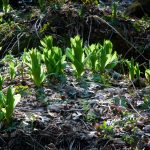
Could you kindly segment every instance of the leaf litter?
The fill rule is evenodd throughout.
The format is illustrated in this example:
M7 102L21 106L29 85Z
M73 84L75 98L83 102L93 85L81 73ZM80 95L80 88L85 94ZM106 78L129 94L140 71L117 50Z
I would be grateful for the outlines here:
M25 90L26 94L23 94L21 102L16 106L13 123L9 128L1 131L0 146L1 149L9 149L13 150L28 149L46 150L69 149L95 150L102 149L131 149L135 148L142 149L150 149L150 121L149 105L144 106L146 100L148 104L149 104L149 98L150 88L148 87L140 89L131 87L126 84L127 80L125 79L118 80L118 85L116 86L111 85L104 87L104 85L99 82L95 82L92 80L87 80L86 76L79 81L74 79L74 77L69 75L66 82L54 84L46 85L37 90L31 83ZM111 82L117 82L114 78ZM15 79L19 81L19 79Z

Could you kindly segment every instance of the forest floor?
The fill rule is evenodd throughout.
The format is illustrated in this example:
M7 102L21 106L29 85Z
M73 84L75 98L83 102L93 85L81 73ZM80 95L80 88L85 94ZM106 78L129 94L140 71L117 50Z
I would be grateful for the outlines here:
M88 70L80 79L76 79L73 74L72 69L69 64L65 70L66 76L59 79L55 78L46 80L41 88L37 88L34 84L27 72L27 67L24 65L25 72L23 77L21 77L21 69L19 66L16 71L16 77L11 81L9 75L9 57L4 57L1 61L1 73L5 78L3 89L4 93L9 85L13 85L17 94L21 94L21 100L15 108L13 119L10 125L6 127L4 123L1 123L0 134L0 150L106 150L111 150L120 149L125 150L129 149L146 150L150 150L150 86L146 86L147 84L144 78L140 78L140 84L136 81L130 81L126 72L122 66L113 70L112 72L108 72L109 75L103 78L98 75L94 75ZM83 9L85 14L79 13L78 5L67 4L59 8L49 8L47 13L44 17L39 14L39 10L33 8L24 17L24 12L16 11L6 16L4 20L9 22L13 18L14 22L6 26L6 22L1 27L2 33L0 37L2 39L1 44L3 46L2 55L6 55L9 49L15 55L14 60L21 63L20 54L22 52L21 48L25 46L28 48L40 46L39 40L46 35L51 34L55 38L55 43L64 48L68 46L69 38L77 34L82 35L85 43L90 44L90 43L103 41L103 39L108 39L112 40L115 50L125 58L135 57L141 64L146 63L150 59L149 50L149 20L143 20L136 18L125 18L119 15L116 20L112 20L111 11L109 7L103 7L99 10L92 7ZM141 52L141 49L146 50Z

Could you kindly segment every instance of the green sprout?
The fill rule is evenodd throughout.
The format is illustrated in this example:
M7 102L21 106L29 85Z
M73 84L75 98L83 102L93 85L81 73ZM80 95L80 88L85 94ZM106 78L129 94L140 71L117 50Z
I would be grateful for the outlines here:
M150 84L150 69L146 69L145 72L145 77L148 82L149 86Z
M28 52L30 53L25 53L24 56L24 60L25 60L27 65L29 66L30 72L31 77L37 87L40 87L43 82L44 81L46 77L45 78L45 74L43 70L41 61L42 57L41 53L36 49L32 49Z
M14 62L10 62L9 68L9 72L11 81L15 78L16 75L16 71Z
M43 48L43 56L44 62L46 66L48 75L62 75L64 73L65 63L66 56L62 54L62 49L58 47L54 47L53 44L53 38L50 36L46 37L41 41L41 43L43 47L42 50Z
M70 39L71 43L71 49L69 48L67 48L66 52L68 57L70 60L76 76L78 77L76 78L80 78L83 74L85 70L84 67L86 61L84 51L83 45L83 41L81 40L79 35L75 36L75 37Z
M115 50L113 54L113 46L111 42L112 41L107 40L106 39L101 47L100 45L100 49L98 53L98 62L97 67L101 73L105 73L103 72L107 69L112 69L116 66L118 62L118 58L117 53Z
M2 91L0 91L0 121L6 120L8 124L11 120L13 115L14 109L17 104L20 100L21 99L21 95L19 94L15 95L14 93L15 89L10 86L10 88L9 86L7 92L6 96L4 95Z
M2 75L0 73L0 90L1 92L2 88L4 82L4 79Z

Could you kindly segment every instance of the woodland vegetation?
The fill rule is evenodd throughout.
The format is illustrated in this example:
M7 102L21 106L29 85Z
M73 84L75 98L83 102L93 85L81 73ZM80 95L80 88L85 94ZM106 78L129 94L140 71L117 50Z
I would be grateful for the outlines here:
M0 101L0 150L116 150L150 150L150 0L99 0L17 0L0 0Z

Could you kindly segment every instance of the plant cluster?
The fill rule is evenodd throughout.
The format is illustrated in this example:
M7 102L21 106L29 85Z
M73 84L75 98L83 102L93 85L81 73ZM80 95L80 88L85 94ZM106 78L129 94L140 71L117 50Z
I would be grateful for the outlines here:
M66 57L69 59L74 72L74 75L78 78L79 78L85 73L86 69L90 70L95 73L96 72L104 73L107 69L112 69L117 65L118 59L117 53L112 51L112 44L109 40L105 40L103 45L99 44L91 44L93 45L87 47L83 46L83 41L80 37L79 35L78 35L73 38L70 39L71 47L66 49L66 53L64 55L61 48L54 46L53 45L53 40L52 36L47 36L42 40L41 41L41 45L39 49L32 49L28 51L30 52L24 52L23 57L24 62L28 65L29 69L30 75L36 86L40 87L46 77L52 77L60 75L65 75L64 68L65 70L66 64ZM44 65L46 68L45 72L44 70Z
M43 53L43 59L46 66L47 71L48 75L54 75L52 74L60 75L64 73L65 63L66 56L62 54L62 52L61 48L53 46L53 40L52 36L47 36L49 37L45 37L42 41L41 39L41 43L42 47L41 46Z
M67 51L67 55L71 62L73 68L77 77L81 77L79 76L83 75L84 71L84 66L86 61L84 52L83 43L83 42L78 35L74 38L71 38L71 48L68 48Z
M36 86L41 86L46 77L53 77L64 76L65 74L66 63L71 64L72 69L74 74L78 79L82 77L86 71L87 70L91 71L94 75L98 73L101 78L106 77L107 79L108 75L107 72L111 71L118 63L118 56L116 51L113 51L113 46L110 40L104 40L103 44L102 45L99 43L86 46L83 45L83 41L80 37L79 35L78 35L73 38L70 39L71 48L66 48L66 51L63 55L62 49L56 46L53 46L53 40L52 36L47 36L43 39L41 41L41 46L37 49L32 49L28 51L30 52L24 52L23 57L23 59L28 66L30 71L30 75ZM127 60L123 61L127 64L129 71L129 79L133 81L135 79L140 79L141 73L140 68L138 63L133 60L135 59L131 59L131 61ZM145 74L146 79L149 84L150 80L150 69L146 69ZM13 77L13 66L11 63L11 67L10 75L12 79Z
M11 8L9 4L9 0L2 0L1 4L4 12L7 13L10 9Z
M83 47L82 41L79 36L74 37L76 38L71 38L71 49L67 49L67 55L71 61L73 68L75 71L78 77L82 76L85 71L85 67L86 67L91 70L91 71L96 72L100 71L100 73L104 73L106 70L111 69L112 69L117 65L118 61L118 57L116 52L113 53L112 43L108 40L105 40L102 46L100 43L96 44L93 44L87 47Z
M1 90L0 93L0 122L4 122L2 121L6 122L6 124L10 123L10 122L12 118L14 109L17 104L20 100L21 96L20 94L15 95L14 93L15 89L10 86L11 87L8 87L6 96Z

